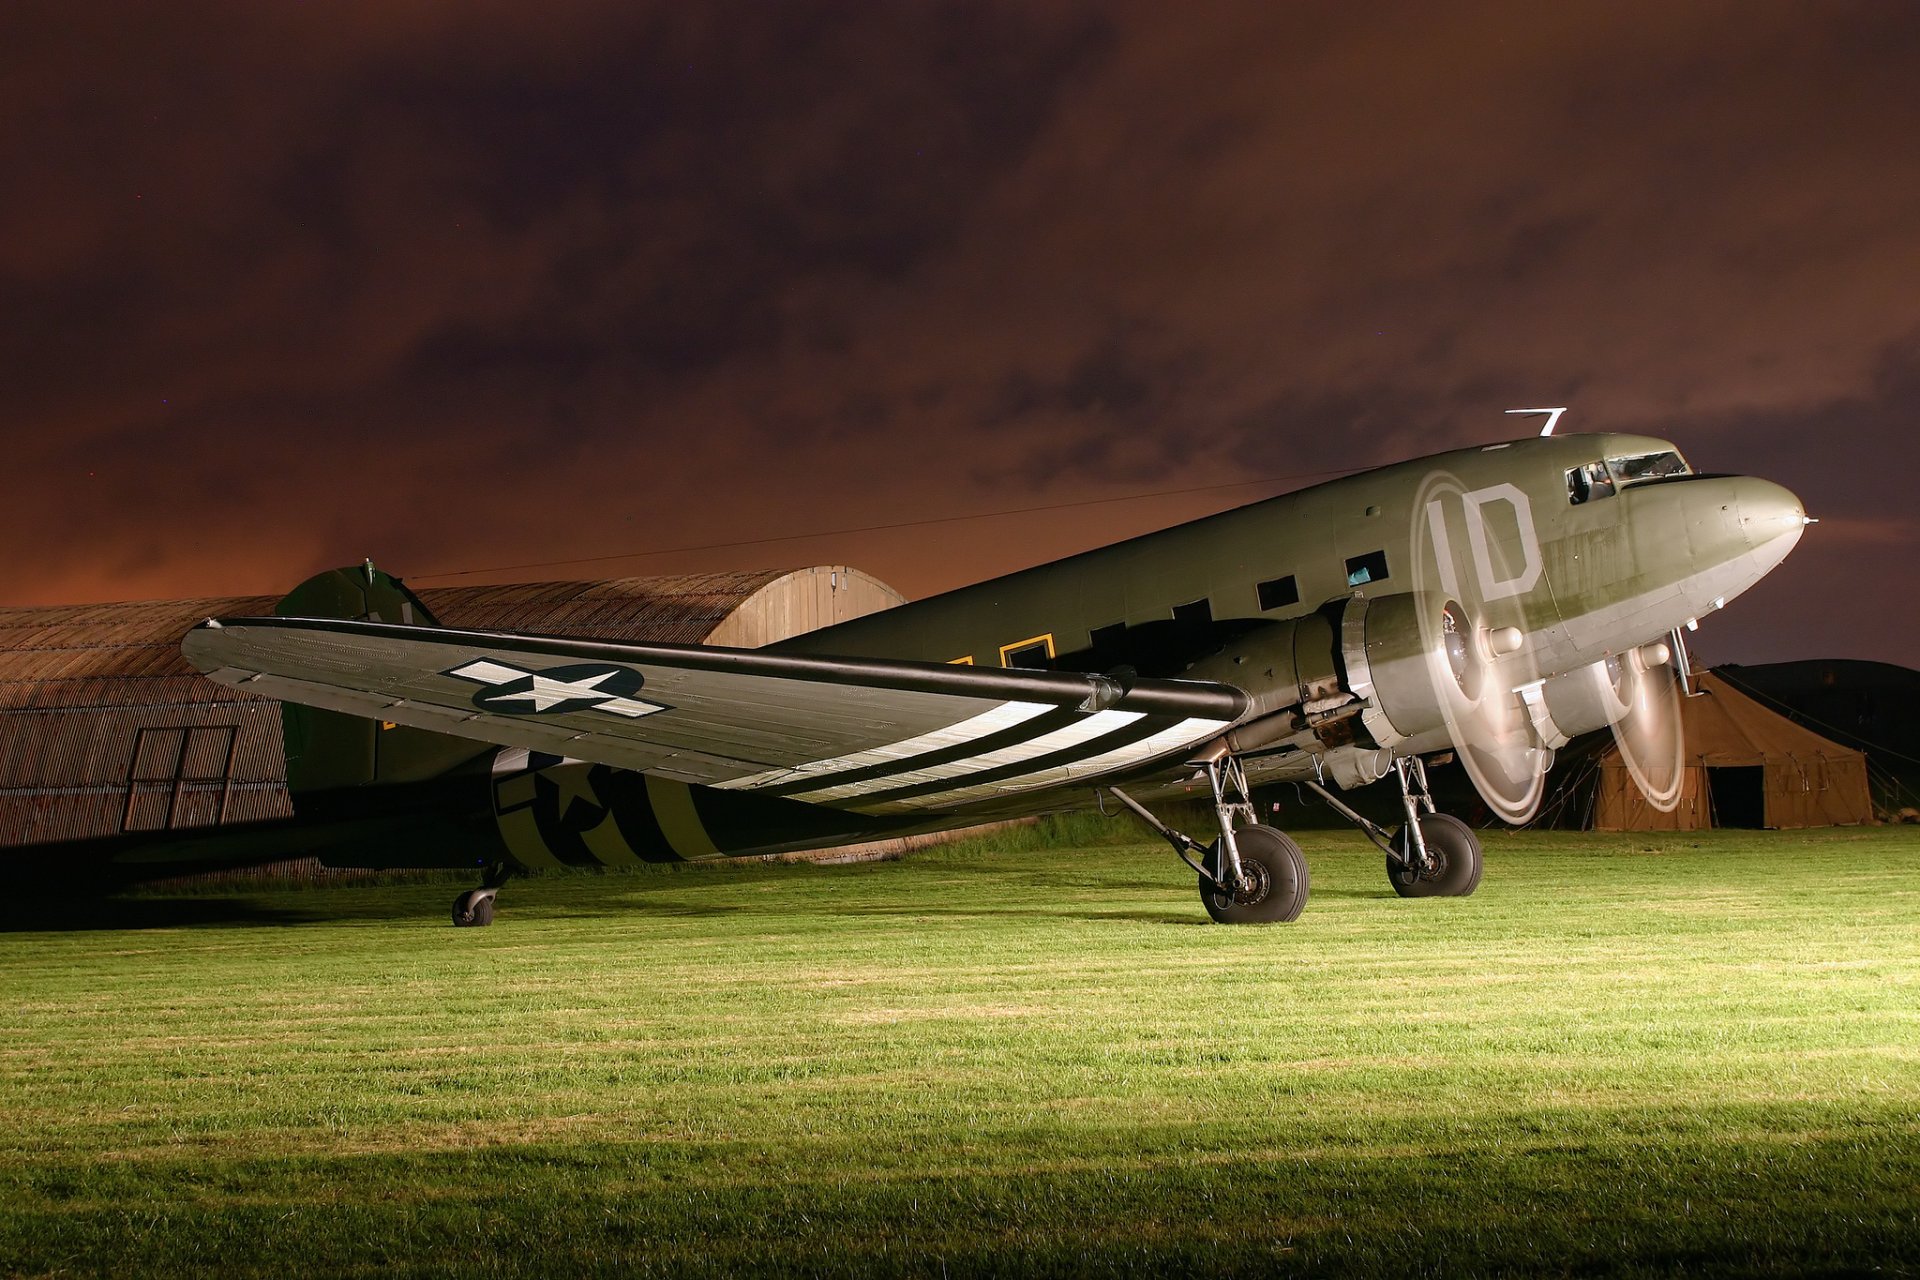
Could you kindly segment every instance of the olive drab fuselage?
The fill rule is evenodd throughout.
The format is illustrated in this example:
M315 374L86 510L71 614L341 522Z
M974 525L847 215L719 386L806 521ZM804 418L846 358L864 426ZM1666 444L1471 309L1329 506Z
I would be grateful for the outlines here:
M785 722L781 760L681 767L646 744L647 726L678 714L619 652L560 652L565 640L421 630L339 622L375 666L433 633L490 653L422 674L448 709L354 692L314 693L324 711L287 707L288 758L296 812L362 832L321 852L340 865L587 866L820 848L1092 805L1112 785L1148 799L1189 786L1201 759L1215 782L1229 759L1235 785L1294 778L1352 788L1431 760L1457 752L1484 798L1510 778L1535 789L1501 811L1524 812L1556 747L1580 732L1622 722L1623 702L1664 636L1722 606L1763 577L1796 543L1806 519L1793 494L1763 479L1691 474L1671 443L1637 435L1569 435L1492 444L1371 470L786 639L750 653L761 667L844 667L846 683L815 714L843 726L863 724L859 663L909 662L919 683L1029 691L979 695L965 719L872 741L871 749L803 754L821 720ZM286 599L277 624L239 619L187 638L214 675L261 644L294 654L333 619L392 619L418 600L368 566L321 575ZM583 707L582 732L621 732L638 741L592 763L567 757L565 734L535 739L539 717L562 718ZM382 837L367 813L430 815L406 842ZM1078 710L1032 691L1065 683L1096 691ZM655 750L663 767L621 761L620 750ZM743 663L749 651L713 649L711 661ZM402 726L372 729L363 704ZM768 704L734 703L749 720Z
M1476 596L1516 631L1541 681L1567 675L1702 618L1760 580L1796 543L1805 521L1798 499L1777 484L1749 477L1676 474L1575 501L1568 475L1604 459L1678 456L1668 441L1627 435L1568 435L1502 443L1380 468L1101 548L786 641L783 649L999 664L1022 650L1076 671L1132 667L1146 674L1220 680L1244 688L1262 715L1290 710L1324 728L1300 737L1297 752L1268 755L1258 774L1273 779L1324 772L1353 785L1383 774L1381 751L1435 751L1446 745L1419 704L1431 700L1418 616L1463 595ZM1263 609L1262 584L1292 579L1294 600Z

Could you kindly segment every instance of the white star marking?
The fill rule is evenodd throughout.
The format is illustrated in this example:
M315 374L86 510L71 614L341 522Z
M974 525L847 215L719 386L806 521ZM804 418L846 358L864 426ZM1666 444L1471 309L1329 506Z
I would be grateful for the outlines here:
M619 673L613 668L594 676L573 681L558 680L539 673L528 672L482 660L448 673L498 687L531 677L531 687L521 692L492 695L488 700L493 703L531 703L530 710L539 713L568 701L588 701L594 704L591 708L631 718L637 718L662 710L660 706L635 699L604 693L597 686Z

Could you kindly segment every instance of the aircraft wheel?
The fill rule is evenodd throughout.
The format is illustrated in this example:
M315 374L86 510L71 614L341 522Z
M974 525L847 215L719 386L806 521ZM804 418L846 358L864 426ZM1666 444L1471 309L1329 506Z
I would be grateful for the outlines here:
M1463 821L1445 813L1431 813L1421 819L1421 835L1437 865L1432 875L1419 876L1409 867L1390 858L1386 860L1388 877L1396 893L1401 897L1468 896L1476 890L1482 876L1482 850L1477 834Z
M485 889L465 891L455 899L452 911L452 921L456 927L482 927L491 924L494 914L494 891Z
M1233 924L1291 922L1299 917L1309 893L1309 875L1306 860L1298 845L1282 832L1269 826L1253 825L1235 832L1235 839L1247 887L1233 895L1226 894L1207 878L1199 878L1200 895L1208 913L1215 922ZM1217 840L1206 855L1205 866L1214 871L1218 848Z

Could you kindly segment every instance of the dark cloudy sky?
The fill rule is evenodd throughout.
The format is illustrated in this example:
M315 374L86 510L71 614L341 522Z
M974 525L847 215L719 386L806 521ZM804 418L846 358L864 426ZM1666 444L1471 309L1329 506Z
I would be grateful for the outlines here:
M273 591L362 555L408 577L1262 480L1257 484L999 518L494 574L516 580L847 560L916 596L1296 486L1302 477L1519 433L1502 408L1569 403L1566 429L1651 431L1677 440L1697 465L1786 481L1821 519L1784 569L1700 633L1706 661L1847 655L1920 665L1915 495L1920 467L1920 7L1910 3L988 4L291 3L10 3L0 14L0 388L5 601L19 603Z

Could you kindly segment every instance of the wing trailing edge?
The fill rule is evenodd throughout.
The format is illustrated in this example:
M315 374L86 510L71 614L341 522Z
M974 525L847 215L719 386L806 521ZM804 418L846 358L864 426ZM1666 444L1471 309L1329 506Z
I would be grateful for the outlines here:
M877 813L933 812L1135 769L1215 738L1245 714L1249 699L1232 685L1174 680L1121 681L1094 674L985 668L885 659L780 654L694 645L620 643L343 620L275 617L210 620L186 634L184 656L212 679L277 699L466 738L646 772L677 781Z

